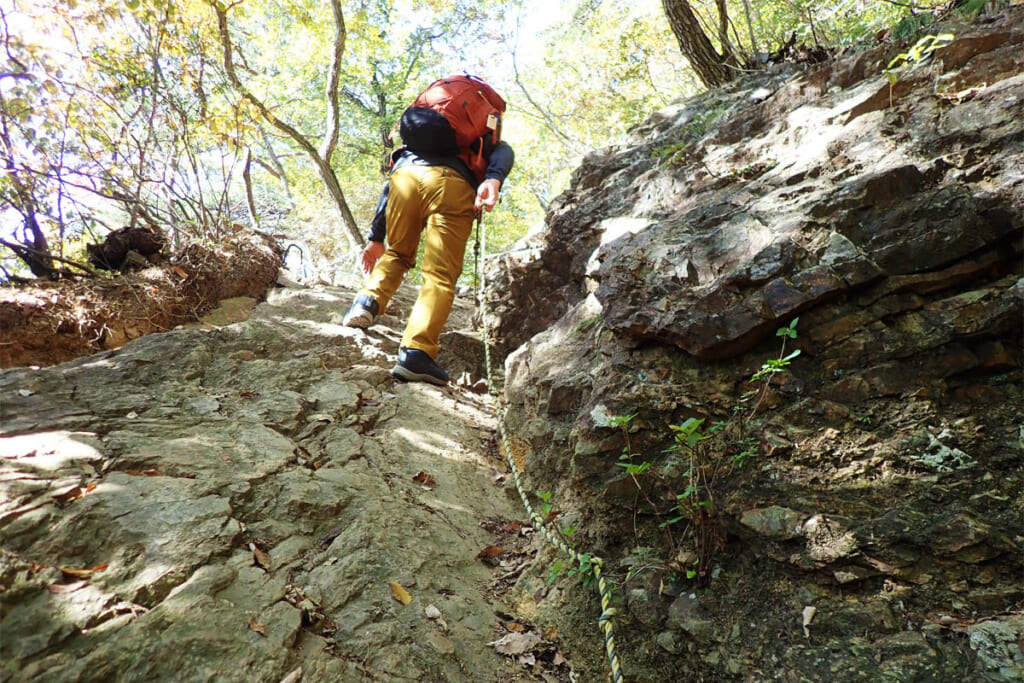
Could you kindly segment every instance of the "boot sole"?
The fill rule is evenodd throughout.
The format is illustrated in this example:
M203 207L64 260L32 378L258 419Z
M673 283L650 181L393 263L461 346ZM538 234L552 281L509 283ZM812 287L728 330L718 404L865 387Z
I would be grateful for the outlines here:
M349 318L343 320L343 325L349 327L361 329L366 329L372 325L374 321L374 317L368 312L364 312L356 314Z
M432 375L424 373L416 373L401 365L396 365L391 374L396 378L403 381L417 381L430 383L439 386L446 386L448 382Z

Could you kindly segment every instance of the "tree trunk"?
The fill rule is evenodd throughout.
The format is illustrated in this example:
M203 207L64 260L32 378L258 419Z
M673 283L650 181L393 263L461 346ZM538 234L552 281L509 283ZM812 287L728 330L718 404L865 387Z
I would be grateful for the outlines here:
M751 52L755 58L758 56L758 47L755 36L750 0L743 0L744 9L751 46Z
M251 149L246 148L244 161L243 174L243 178L246 195L246 201L251 223L254 230L259 230L258 214L257 214L252 185L251 176L252 154Z
M729 22L726 0L716 0L716 4L718 12L719 25L718 29L719 35L719 42L724 63L728 63L735 62L735 53L728 38Z
M661 0L671 28L676 37L682 52L696 72L702 83L709 88L717 87L729 81L739 73L728 66L728 60L717 52L708 37L702 29L696 16L687 0Z

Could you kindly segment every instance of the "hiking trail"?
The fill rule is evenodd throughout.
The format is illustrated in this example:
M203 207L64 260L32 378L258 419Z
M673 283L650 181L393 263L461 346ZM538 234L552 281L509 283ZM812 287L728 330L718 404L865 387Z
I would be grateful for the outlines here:
M568 680L568 665L552 643L515 618L504 594L532 555L529 525L496 447L490 396L480 392L483 350L469 331L471 304L459 300L442 342L442 359L454 378L450 388L398 383L389 375L410 300L404 295L366 332L339 325L352 293L341 288L275 289L247 320L219 328L182 330L141 338L117 349L49 368L8 370L0 378L4 436L0 464L8 495L0 509L0 577L4 586L2 680L389 680Z

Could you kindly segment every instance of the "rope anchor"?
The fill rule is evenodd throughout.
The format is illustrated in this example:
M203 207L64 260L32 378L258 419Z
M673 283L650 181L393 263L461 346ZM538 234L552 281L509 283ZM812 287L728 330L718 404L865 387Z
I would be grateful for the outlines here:
M476 217L477 239L474 249L479 258L474 270L479 270L479 294L486 368L489 390L494 402L494 410L509 469L533 528L540 533L553 545L573 560L583 570L588 569L593 573L600 597L602 612L597 622L602 631L613 683L625 683L615 648L613 618L616 612L611 606L611 591L602 573L603 563L601 558L591 554L582 554L572 548L544 522L544 518L535 511L530 502L521 480L521 474L513 458L511 445L502 411L498 408L497 395L492 373L490 333L487 314L485 269L478 265L486 259L486 230L482 229L482 212L477 212Z

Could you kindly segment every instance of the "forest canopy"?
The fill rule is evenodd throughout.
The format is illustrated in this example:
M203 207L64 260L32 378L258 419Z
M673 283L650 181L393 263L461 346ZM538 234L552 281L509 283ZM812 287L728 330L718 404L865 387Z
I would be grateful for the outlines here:
M510 103L504 136L517 150L517 165L505 188L501 208L487 218L492 249L503 249L537 225L583 155L607 145L659 107L702 88L717 86L802 50L823 54L909 35L945 11L977 12L986 2L895 2L891 0L702 0L577 1L554 5L536 0L343 0L290 2L195 0L14 0L0 9L0 163L0 278L76 276L88 272L85 246L124 226L160 229L175 247L193 241L215 243L238 231L261 231L303 255L300 274L342 283L356 278L355 256L384 180L393 127L405 105L433 78L463 70L485 76Z

